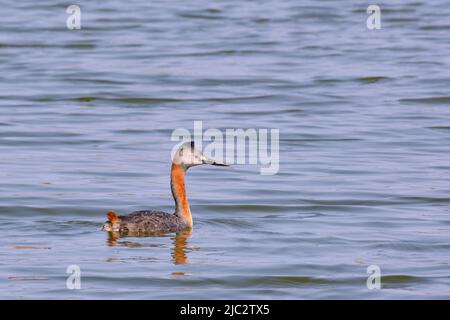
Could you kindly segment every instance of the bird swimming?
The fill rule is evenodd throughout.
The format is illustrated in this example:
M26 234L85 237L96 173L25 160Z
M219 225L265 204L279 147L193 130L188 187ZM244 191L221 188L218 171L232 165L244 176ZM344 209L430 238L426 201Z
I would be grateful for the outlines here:
M103 230L110 232L118 232L121 234L143 234L175 232L193 228L193 220L185 188L185 174L190 167L206 164L218 166L228 166L227 164L207 158L200 151L196 149L193 142L187 142L182 144L175 154L172 162L171 171L171 189L175 204L175 212L172 214L159 211L147 210L133 212L122 216L117 215L115 212L110 211L107 215L108 220L103 224Z

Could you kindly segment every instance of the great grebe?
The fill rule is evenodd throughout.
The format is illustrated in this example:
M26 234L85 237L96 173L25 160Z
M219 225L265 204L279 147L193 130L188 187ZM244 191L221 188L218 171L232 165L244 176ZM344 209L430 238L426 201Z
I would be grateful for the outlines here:
M103 230L110 232L118 232L122 234L137 234L175 232L193 228L193 222L185 187L185 174L188 169L194 166L205 164L220 166L227 166L226 164L210 159L205 156L195 148L193 141L182 144L175 154L171 168L171 189L175 204L175 213L171 214L159 211L146 210L133 212L119 217L116 213L110 211L107 215L108 220L103 226Z

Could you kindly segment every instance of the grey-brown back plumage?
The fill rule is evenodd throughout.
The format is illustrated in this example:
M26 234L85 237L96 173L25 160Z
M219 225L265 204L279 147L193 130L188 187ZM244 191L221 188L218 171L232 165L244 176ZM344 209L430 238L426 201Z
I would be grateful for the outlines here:
M163 232L173 232L180 231L188 227L186 223L180 217L175 214L171 214L159 211L143 210L145 211L137 211L119 217L120 221L120 233L140 233Z

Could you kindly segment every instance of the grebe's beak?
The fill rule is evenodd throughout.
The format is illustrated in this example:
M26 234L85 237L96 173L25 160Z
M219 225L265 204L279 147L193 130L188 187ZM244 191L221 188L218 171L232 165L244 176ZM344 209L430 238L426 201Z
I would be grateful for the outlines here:
M202 156L202 160L203 164L207 164L217 166L230 166L227 164L222 162L207 158L208 157Z
M228 164L216 161L213 162L209 164L212 164L210 165L219 166L228 166L226 167L230 166Z

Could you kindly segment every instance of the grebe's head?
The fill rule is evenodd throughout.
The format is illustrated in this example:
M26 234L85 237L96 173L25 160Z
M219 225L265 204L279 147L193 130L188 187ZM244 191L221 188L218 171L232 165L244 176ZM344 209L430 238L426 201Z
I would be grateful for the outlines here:
M193 140L192 142L187 142L181 145L175 154L173 159L173 163L181 166L185 169L195 166L204 164L208 164L218 166L228 166L227 164L211 159L210 159L203 155L200 151L195 148Z

